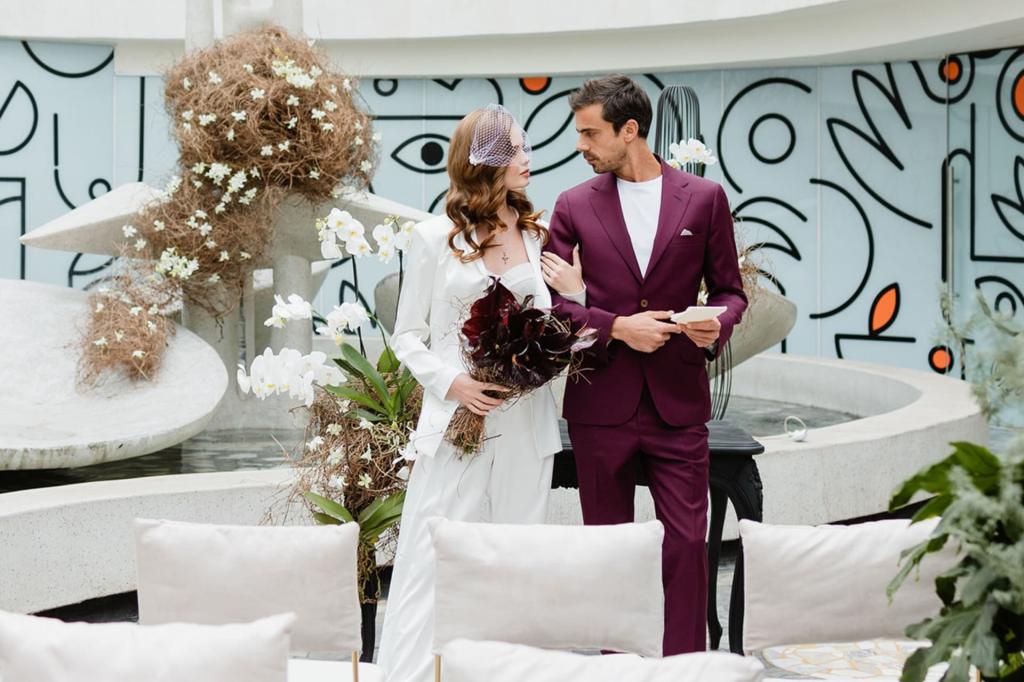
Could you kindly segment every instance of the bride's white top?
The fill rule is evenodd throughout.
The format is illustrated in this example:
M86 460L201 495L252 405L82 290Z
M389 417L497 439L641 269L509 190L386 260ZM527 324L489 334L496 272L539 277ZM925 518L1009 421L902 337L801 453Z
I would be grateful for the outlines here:
M413 228L411 242L407 252L408 263L399 302L392 344L397 357L425 388L422 411L405 456L414 460L418 455L433 456L442 442L445 431L459 402L445 399L455 377L469 371L462 360L460 330L472 303L483 295L492 277L480 258L468 263L461 262L447 245L448 236L454 225L447 216L441 215L420 223ZM532 450L541 458L552 455L562 449L555 402L549 385L517 400L509 409L527 409L533 412L533 433L516 436L533 439L523 443L524 450ZM540 268L541 242L525 231L522 238L530 262L508 269L501 282L519 296L534 294L533 306L547 308L552 302ZM461 233L453 240L457 248L469 250Z

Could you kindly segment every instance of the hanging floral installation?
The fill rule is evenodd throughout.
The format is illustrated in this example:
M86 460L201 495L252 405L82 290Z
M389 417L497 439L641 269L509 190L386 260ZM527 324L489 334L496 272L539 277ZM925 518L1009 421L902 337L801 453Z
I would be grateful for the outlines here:
M306 41L291 36L279 27L267 26L230 37L207 49L188 54L166 73L165 101L180 154L178 168L160 200L145 206L123 230L128 245L110 286L93 294L87 327L81 343L80 381L91 383L110 370L121 370L133 379L149 379L156 372L174 324L169 318L185 302L221 319L238 305L244 285L256 267L265 266L276 207L287 194L298 194L316 203L366 188L375 169L378 138L372 134L370 118L358 97L355 79L329 68L326 57Z

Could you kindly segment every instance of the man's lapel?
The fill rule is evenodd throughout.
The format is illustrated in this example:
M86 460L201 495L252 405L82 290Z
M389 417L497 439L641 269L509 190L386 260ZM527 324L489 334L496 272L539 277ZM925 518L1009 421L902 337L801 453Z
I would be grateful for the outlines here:
M659 158L662 166L662 192L658 225L651 256L645 275L646 278L651 274L673 238L679 234L679 226L691 199L691 193L683 189L689 181L686 175L674 169L665 162Z
M638 282L642 282L643 278L638 263L624 219L614 173L604 173L591 187L592 191L590 200L596 216L603 227L612 243Z

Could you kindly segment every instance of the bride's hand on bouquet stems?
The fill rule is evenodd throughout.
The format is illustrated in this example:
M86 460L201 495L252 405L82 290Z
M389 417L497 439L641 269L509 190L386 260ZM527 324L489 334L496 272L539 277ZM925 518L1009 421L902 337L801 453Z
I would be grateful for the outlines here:
M477 381L467 374L463 373L457 376L451 386L446 397L447 400L456 400L471 412L481 416L487 416L490 411L504 404L504 398L497 398L487 395L486 391L491 391L503 393L508 393L509 389L496 384Z

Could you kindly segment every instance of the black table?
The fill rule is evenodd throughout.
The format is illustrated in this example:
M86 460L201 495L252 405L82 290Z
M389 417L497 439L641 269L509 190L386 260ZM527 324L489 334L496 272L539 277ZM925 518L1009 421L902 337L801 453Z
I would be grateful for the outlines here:
M762 520L763 503L762 486L754 456L763 453L765 448L740 427L725 421L708 421L710 460L710 512L708 550L709 583L707 616L711 648L718 649L723 631L717 615L717 578L720 559L722 535L727 505L731 500L738 519ZM743 594L743 556L738 552L729 605L729 646L731 652L742 654ZM555 456L552 488L578 488L578 481L574 456L565 421L560 420L563 450ZM637 468L637 481L638 485L647 485L646 475L641 466Z

